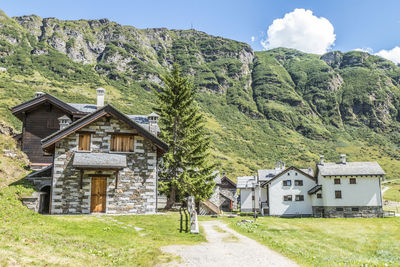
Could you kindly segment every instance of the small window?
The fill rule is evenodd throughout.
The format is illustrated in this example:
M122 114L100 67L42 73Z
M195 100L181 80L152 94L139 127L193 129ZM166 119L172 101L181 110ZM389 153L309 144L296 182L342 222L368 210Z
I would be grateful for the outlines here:
M303 180L295 180L295 186L303 186Z
M295 201L304 201L304 195L296 195L295 197Z
M292 195L285 195L284 197L283 195L283 200L286 201L292 201Z
M111 136L111 140L110 149L111 151L120 152L133 152L134 150L134 136L132 135L116 135L116 134Z
M79 134L79 143L78 150L83 151L90 151L91 135L92 134Z
M290 176L290 172L288 172L287 175Z
M340 178L335 178L334 180L334 184L341 184Z
M283 182L283 186L291 186L291 180L284 180Z
M299 173L295 172L295 176L299 175L297 174Z
M317 193L317 198L321 199L322 198L322 194L321 193Z
M343 208L339 207L335 209L337 210L335 211L343 211Z
M337 191L335 191L335 198L337 199L341 199L342 197L341 191L339 190Z
M358 212L359 210L359 208L352 208L352 211L354 211Z
M356 184L356 178L350 178L350 184Z

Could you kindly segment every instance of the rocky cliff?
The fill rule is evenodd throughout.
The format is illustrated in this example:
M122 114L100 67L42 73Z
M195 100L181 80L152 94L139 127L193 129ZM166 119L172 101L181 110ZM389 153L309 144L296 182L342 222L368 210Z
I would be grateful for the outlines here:
M101 86L106 88L108 101L128 113L149 113L154 105L151 89L162 85L160 76L176 62L191 76L198 91L198 102L206 116L213 142L214 158L232 175L249 173L260 167L268 167L281 158L304 168L312 164L323 152L328 159L334 159L339 152L348 153L350 160L377 160L389 169L391 174L396 174L395 166L400 166L399 137L398 131L400 124L400 68L389 61L363 52L330 52L321 56L303 53L292 49L275 49L256 53L247 44L193 30L143 29L120 25L107 19L93 20L64 21L53 18L42 18L34 15L11 18L1 12L0 17L0 112L7 123L19 127L19 122L8 112L8 107L31 98L35 91L45 91L72 102L94 102L94 88Z

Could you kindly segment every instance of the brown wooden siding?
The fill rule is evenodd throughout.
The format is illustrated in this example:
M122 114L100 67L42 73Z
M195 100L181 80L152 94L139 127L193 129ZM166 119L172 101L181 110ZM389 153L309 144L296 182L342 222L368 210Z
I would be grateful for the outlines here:
M59 130L58 118L66 114L63 111L52 105L48 103L44 103L33 110L26 113L26 117L24 125L24 129L22 139L22 149L28 156L28 157L32 163L52 163L52 156L43 152L41 145L41 141L42 139Z
M90 151L91 138L91 134L84 133L80 133L82 134L79 134L79 144L78 149L81 151Z
M110 149L111 151L128 152L133 152L134 150L134 136L132 135L125 135L113 134L111 137L111 142Z

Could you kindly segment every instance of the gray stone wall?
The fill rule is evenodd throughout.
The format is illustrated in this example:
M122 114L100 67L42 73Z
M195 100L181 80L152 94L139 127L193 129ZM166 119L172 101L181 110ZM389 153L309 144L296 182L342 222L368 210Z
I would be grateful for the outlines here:
M383 212L382 207L378 206L313 206L313 213L314 217L336 218L355 217L371 218L378 217L382 217ZM343 210L337 210L341 208ZM357 208L359 210L353 210Z
M82 189L80 186L80 171L72 166L72 161L74 153L78 150L78 139L79 133L69 136L59 141L56 145L54 160L52 192L51 207L51 214L85 214L90 212L91 178L96 175L107 176L107 188L106 213L111 214L141 214L154 213L156 210L156 170L157 156L156 149L149 140L137 135L135 136L134 147L134 152L125 153L120 152L127 157L127 167L118 172L118 185L115 189L116 176L116 172L112 170L84 170ZM129 133L136 134L135 130L116 119L103 117L80 130L91 132L91 152L100 153L109 153L111 133Z
M209 199L209 201L218 207L219 207L222 202L221 203L220 194L220 187L217 185L216 185L213 190L214 191L213 193Z

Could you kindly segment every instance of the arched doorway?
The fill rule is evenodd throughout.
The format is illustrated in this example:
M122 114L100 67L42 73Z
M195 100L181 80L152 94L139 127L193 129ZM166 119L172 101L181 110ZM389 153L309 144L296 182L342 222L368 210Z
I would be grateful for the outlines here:
M46 193L41 195L40 203L39 212L43 214L47 214L49 213L50 201L50 197L51 187L49 186L45 186L41 188L40 191Z

